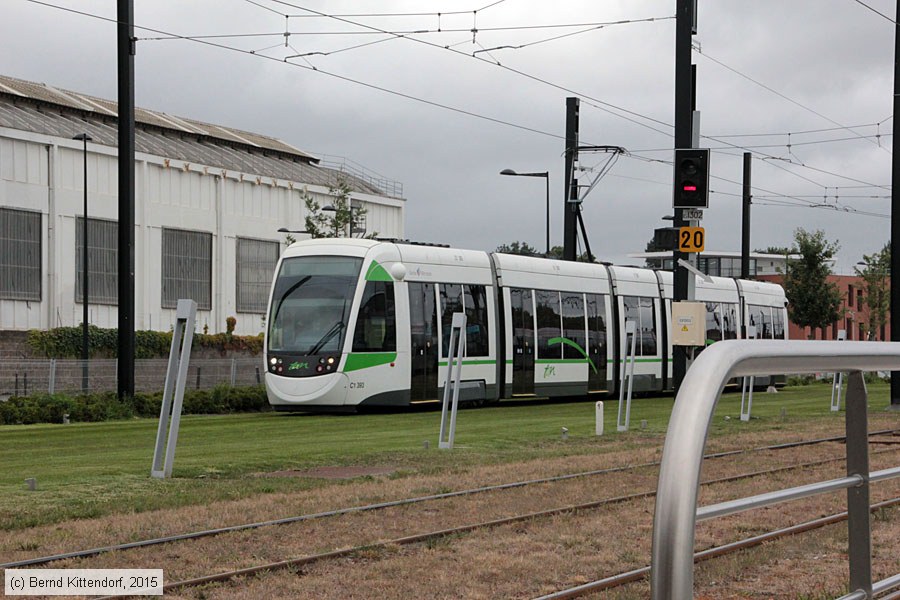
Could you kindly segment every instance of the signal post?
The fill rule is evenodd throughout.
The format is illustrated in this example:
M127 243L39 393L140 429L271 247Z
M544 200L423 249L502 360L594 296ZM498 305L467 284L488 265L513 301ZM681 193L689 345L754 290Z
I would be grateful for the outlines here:
M699 227L700 219L691 217L702 217L702 209L708 205L708 149L704 160L693 154L678 154L686 152L697 152L695 148L699 142L699 114L696 110L695 97L696 80L695 69L691 62L691 51L692 37L697 31L697 0L677 0L676 9L675 63L675 159L673 189L674 227L680 237L680 228L690 226ZM673 248L673 302L685 301L693 298L693 278L681 263L692 255L694 268L696 264L696 252L685 254L678 243ZM673 347L673 383L676 394L687 370L687 354L683 346ZM685 210L698 212L685 214Z

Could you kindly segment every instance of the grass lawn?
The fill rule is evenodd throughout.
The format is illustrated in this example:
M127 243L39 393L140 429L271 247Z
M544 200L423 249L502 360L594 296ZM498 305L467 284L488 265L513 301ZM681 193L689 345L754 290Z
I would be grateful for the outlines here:
M645 444L647 434L663 437L674 400L670 397L633 399L630 433L616 433L617 399L605 400L605 435L598 439L594 434L595 413L593 402L517 404L459 412L454 452L437 451L440 411L358 415L290 415L271 413L183 417L172 479L160 481L149 478L157 426L156 419L61 425L0 426L0 529L15 529L69 519L187 505L273 492L301 490L324 482L302 478L254 478L253 473L328 465L391 465L407 472L464 468L467 464L492 463L587 452L603 452L604 440L623 437ZM742 428L776 429L807 419L843 419L843 413L830 413L830 385L815 384L786 388L777 394L755 393L752 420L748 424L739 422L740 394L726 394L720 402L710 436L726 435ZM869 386L871 411L882 411L888 406L888 386L880 382ZM37 478L37 491L27 491L24 479ZM569 428L569 440L561 440L561 427ZM645 419L648 428L637 433Z

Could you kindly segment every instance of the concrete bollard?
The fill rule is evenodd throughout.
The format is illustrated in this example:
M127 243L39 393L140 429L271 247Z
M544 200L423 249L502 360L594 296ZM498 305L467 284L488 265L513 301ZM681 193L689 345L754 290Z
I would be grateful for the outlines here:
M26 478L25 481L28 490L31 491L35 491L36 489L36 478Z
M569 436L569 432L568 428L562 426L561 431L561 439L563 440L567 440Z
M595 404L595 435L599 436L603 435L604 429L604 405L603 401L597 401Z

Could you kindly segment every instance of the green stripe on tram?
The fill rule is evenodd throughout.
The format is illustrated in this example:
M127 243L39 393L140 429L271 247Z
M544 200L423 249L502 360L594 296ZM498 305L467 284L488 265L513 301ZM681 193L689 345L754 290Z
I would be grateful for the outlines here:
M598 370L594 363L590 358L587 352L578 344L572 340L564 337L555 337L548 340L548 345L563 344L575 349L584 356L584 360L564 361L562 362L587 362L596 374Z
M636 363L661 363L663 359L659 358L635 358L634 361ZM630 362L630 359L621 359L618 361L612 359L608 359L606 363L611 364L618 362ZM671 362L674 360L670 357L666 362Z
M495 364L497 360L489 359L475 359L471 360L463 359L463 365L480 365ZM448 362L447 360L443 360L438 362L438 366L447 366Z
M393 279L386 269L376 261L373 260L369 267L365 277L366 281L377 281L392 282Z
M346 361L343 372L347 372L369 368L395 362L397 358L397 352L383 352L379 353L352 353L347 355Z

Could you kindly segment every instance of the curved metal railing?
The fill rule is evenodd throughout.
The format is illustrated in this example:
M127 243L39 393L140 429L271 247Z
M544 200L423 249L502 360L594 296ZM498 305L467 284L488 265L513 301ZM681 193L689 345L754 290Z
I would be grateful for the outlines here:
M900 575L873 584L871 580L871 547L869 521L869 482L900 477L900 467L869 474L867 431L867 397L862 371L900 371L900 343L755 340L730 340L716 343L705 350L690 368L677 395L667 434L662 457L655 510L651 570L652 600L685 600L693 597L693 562L696 521L841 489L848 489L848 526L849 530L850 592L845 598L872 598L873 590L881 592L900 586ZM759 495L697 509L701 462L710 424L723 387L732 377L804 372L850 372L846 397L847 477Z

